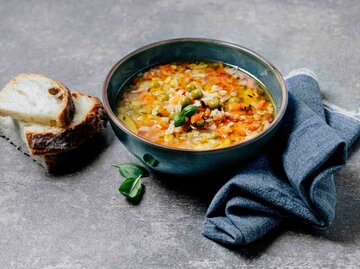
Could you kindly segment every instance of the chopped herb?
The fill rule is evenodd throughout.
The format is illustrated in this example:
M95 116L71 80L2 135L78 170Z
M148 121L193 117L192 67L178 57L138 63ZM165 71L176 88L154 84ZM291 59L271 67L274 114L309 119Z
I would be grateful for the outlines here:
M174 123L175 127L178 127L184 124L185 120L185 115L184 117L183 113L180 112L180 113L175 114L174 119Z
M196 105L190 105L186 106L182 111L182 114L187 117L191 117L193 115L197 112L198 108Z
M184 107L182 111L176 114L175 113L174 119L174 123L175 127L178 127L184 124L185 122L185 117L190 117L196 113L198 109L199 108L195 105L186 105L188 106Z

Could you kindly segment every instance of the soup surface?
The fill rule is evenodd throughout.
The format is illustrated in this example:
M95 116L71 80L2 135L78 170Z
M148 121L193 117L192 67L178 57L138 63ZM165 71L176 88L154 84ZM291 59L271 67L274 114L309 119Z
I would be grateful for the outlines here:
M118 102L117 109L117 116L129 130L150 141L167 146L190 149L209 149L228 146L245 141L261 132L269 126L274 119L275 111L271 98L266 89L256 80L237 68L217 62L176 62L155 66L140 74L128 83Z

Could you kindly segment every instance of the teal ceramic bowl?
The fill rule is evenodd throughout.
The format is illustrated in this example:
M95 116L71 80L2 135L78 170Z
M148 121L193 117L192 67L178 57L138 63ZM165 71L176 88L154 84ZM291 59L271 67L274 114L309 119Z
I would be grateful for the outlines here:
M151 168L159 172L180 176L202 176L238 167L251 158L263 151L265 146L275 134L286 110L288 94L284 79L278 70L268 61L256 53L241 46L218 40L194 38L180 38L156 42L136 50L119 61L112 67L105 80L103 88L103 102L109 117L112 128L116 135L129 151ZM251 74L264 84L272 96L276 109L276 117L270 127L251 139L239 144L221 148L205 150L183 149L175 148L153 143L140 137L125 127L115 114L116 102L125 84L137 73L157 64L182 60L202 60L217 61L232 65L237 66Z

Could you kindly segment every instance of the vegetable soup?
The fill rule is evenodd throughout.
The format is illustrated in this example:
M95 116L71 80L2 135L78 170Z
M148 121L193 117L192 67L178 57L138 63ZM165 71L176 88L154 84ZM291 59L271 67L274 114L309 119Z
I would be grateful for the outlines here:
M263 85L253 77L238 68L218 62L210 62L196 61L194 62L176 62L154 66L144 72L136 75L127 85L119 99L116 112L119 119L128 129L149 141L163 145L172 147L190 149L210 149L229 146L246 141L266 129L273 122L275 115L275 109L270 95Z

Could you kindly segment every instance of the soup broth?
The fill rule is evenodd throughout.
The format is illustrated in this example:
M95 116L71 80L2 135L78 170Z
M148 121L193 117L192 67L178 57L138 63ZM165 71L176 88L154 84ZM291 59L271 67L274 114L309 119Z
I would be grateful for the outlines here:
M255 136L267 128L273 122L275 115L275 110L271 97L263 84L242 70L219 62L211 62L198 61L194 62L176 62L154 66L144 72L137 74L126 86L117 103L117 115L120 120L128 129L149 141L166 146L189 149L210 149L229 146L243 142Z

